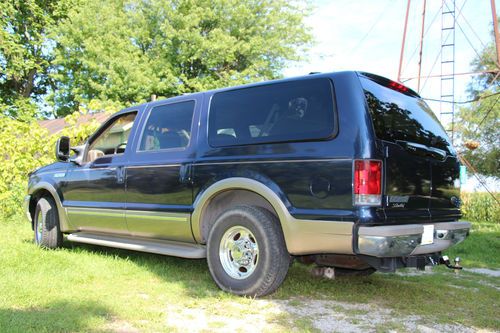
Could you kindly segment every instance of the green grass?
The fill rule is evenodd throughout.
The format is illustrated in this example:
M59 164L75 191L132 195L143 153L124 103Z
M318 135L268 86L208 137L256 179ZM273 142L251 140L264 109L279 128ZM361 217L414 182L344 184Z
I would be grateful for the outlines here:
M285 311L274 315L272 309L278 307L281 300L290 300L289 305L300 309L310 298L360 304L371 304L393 310L396 315L419 315L428 323L457 323L476 328L498 329L500 325L498 313L500 296L498 279L468 272L457 274L440 267L434 269L435 273L416 276L378 273L364 278L338 278L334 281L312 278L308 266L293 264L284 285L274 294L266 298L264 306L249 298L236 297L218 290L210 277L205 260L189 260L128 251L67 243L64 248L57 250L43 250L33 245L31 231L28 224L15 221L0 221L0 332L60 332L167 331L180 329L166 319L181 312L200 311L216 317L205 329L209 331L223 326L225 317L235 319L262 314L270 324L269 331L314 331L312 319L293 315ZM499 227L493 224L476 224L469 240L448 252L450 256L461 255L464 265L499 268ZM345 310L346 315L359 316L363 310ZM394 324L388 323L376 328L381 331L389 330Z
M491 268L500 269L500 221L496 222L472 222L472 229L468 238L463 242L454 247L450 248L446 253L452 260L456 257L460 257L464 266Z

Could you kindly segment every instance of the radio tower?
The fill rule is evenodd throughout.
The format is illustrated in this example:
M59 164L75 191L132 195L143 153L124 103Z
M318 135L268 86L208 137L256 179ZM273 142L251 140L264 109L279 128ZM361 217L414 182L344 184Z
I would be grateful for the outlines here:
M398 80L399 82L417 79L417 90L420 94L421 88L421 79L436 78L440 78L440 98L439 117L441 122L445 127L452 141L454 140L455 120L455 77L459 75L475 75L487 73L485 71L456 73L455 62L456 29L457 25L464 36L469 43L473 47L461 26L457 20L460 17L468 24L465 17L461 11L466 1L458 9L456 5L456 0L442 0L440 9L441 19L441 42L439 53L428 75L422 76L422 62L425 33L426 10L427 0L422 0L421 24L420 35L418 66L418 73L416 77L402 77L402 68L407 34L408 22L411 6L411 0L408 0L406 12L398 73ZM497 68L493 71L486 71L500 76L500 36L498 28L496 11L495 0L490 0L491 4L491 11L493 22L493 29L497 54L496 55L496 62ZM440 70L439 74L432 74L432 71L438 59L440 59Z

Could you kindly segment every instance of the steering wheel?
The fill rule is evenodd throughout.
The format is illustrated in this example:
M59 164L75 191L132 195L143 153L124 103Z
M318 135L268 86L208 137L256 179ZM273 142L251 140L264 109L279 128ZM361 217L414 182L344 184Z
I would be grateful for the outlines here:
M127 143L125 142L123 143L121 143L115 147L114 152L114 154L117 154L120 149L123 149L122 153L123 151L124 153Z

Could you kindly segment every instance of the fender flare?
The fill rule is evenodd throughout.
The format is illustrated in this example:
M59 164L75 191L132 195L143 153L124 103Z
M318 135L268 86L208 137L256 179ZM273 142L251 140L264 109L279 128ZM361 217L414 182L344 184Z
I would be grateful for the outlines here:
M264 184L258 181L252 179L240 177L231 177L219 181L211 185L198 196L194 203L194 210L191 219L191 226L195 240L199 243L202 241L201 228L203 212L213 198L217 195L225 191L232 190L247 190L259 195L269 202L278 216L286 242L290 231L289 224L293 218L290 214L284 203L274 191Z
M62 232L66 232L71 230L65 208L63 206L60 198L56 190L53 185L45 181L39 182L28 190L28 194L32 196L36 193L41 190L45 190L49 192L53 198L56 204L58 211L59 218L60 228Z

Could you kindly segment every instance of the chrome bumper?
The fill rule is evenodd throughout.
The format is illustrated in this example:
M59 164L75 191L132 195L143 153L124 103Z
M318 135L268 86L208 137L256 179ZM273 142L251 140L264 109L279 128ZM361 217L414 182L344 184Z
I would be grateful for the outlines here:
M469 222L456 222L434 223L434 228L433 243L424 245L421 244L424 228L423 224L396 225L386 226L360 227L358 231L358 249L360 254L379 257L401 257L413 255L440 252L464 240L468 235L471 225Z
M32 222L32 218L29 210L29 206L31 197L31 195L26 195L24 198L23 204L23 208L26 217L29 222Z

